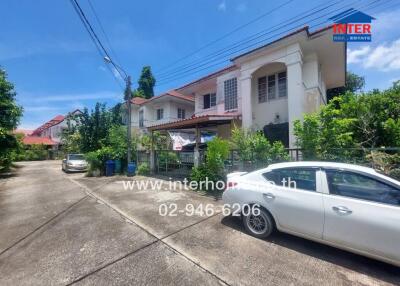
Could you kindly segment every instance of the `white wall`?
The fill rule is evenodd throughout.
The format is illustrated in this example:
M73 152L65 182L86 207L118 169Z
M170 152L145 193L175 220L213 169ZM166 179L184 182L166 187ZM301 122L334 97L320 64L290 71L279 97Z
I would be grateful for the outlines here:
M194 113L194 103L184 103L180 101L176 101L172 100L157 102L155 99L153 102L142 105L140 107L136 106L132 109L132 127L139 129L139 112L143 111L144 124L144 128L151 126L170 122L179 120L177 115L179 107L185 110L185 118L190 118ZM163 119L157 121L157 109L163 108Z

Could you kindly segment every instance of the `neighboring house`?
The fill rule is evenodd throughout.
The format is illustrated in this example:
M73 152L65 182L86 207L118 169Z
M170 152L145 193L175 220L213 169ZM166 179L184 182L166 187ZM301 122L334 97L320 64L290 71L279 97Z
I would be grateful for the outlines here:
M65 116L61 115L58 115L42 125L33 131L32 136L42 137L46 138L50 138L55 142L59 143L61 139L62 130L67 128L67 124L65 120Z
M307 26L273 42L240 55L232 59L232 65L181 87L176 89L181 95L194 96L195 100L195 109L193 118L187 115L186 119L173 122L156 122L148 126L148 131L186 129L216 131L221 137L229 137L233 125L264 131L265 135L271 140L281 140L289 147L295 147L295 137L293 133L293 120L302 119L304 114L317 111L319 107L327 102L326 93L327 89L344 86L346 73L346 44L342 42L333 42L331 26L311 33Z
M48 149L56 147L56 146L58 143L54 141L49 138L45 137L33 136L25 136L23 139L23 144L26 145L43 145L47 147Z
M132 110L131 117L132 130L135 132L143 133L147 132L147 128L151 126L189 118L194 114L194 97L191 95L184 95L174 90L172 90L163 94L147 99L136 97L131 100L131 106ZM122 119L126 122L126 118Z
M59 147L61 140L62 131L68 128L68 123L73 125L77 123L72 120L68 121L68 117L76 115L82 112L79 110L75 110L65 116L61 115L56 116L33 131L31 135L25 138L33 137L37 138L37 137L50 139L53 142L55 142L55 147Z

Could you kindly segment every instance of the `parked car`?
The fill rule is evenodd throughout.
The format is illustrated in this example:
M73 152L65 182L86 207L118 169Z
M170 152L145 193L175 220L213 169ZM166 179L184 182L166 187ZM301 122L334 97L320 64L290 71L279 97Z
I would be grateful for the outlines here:
M241 215L246 231L256 237L263 238L269 236L274 229L336 247L400 266L400 182L381 174L370 168L348 164L324 162L292 162L275 164L266 168L249 173L233 173L228 175L227 187L222 197L224 202L230 206L236 203L240 205ZM259 212L244 211L244 209L259 204Z
M63 160L62 161L62 170L66 172L74 172L87 171L88 165L88 164L83 154L67 154Z

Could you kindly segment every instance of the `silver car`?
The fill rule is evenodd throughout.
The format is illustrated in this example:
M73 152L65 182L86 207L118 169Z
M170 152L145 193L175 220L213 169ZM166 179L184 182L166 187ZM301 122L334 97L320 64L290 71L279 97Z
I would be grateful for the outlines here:
M66 172L75 172L86 171L88 167L88 165L83 154L69 154L65 156L65 157L62 161L62 170Z
M275 229L373 258L392 264L400 266L400 182L381 174L370 168L347 164L324 162L292 162L271 165L267 168L249 173L233 173L228 175L228 187L223 194L223 202L229 206L238 205L245 228L251 235L262 238L268 236ZM258 205L260 211L243 211Z

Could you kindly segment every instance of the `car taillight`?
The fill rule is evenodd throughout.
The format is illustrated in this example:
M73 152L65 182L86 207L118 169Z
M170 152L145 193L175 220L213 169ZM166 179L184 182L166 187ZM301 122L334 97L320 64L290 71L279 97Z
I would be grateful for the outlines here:
M227 184L225 191L226 190L227 190L235 187L238 183L237 182L229 181Z

